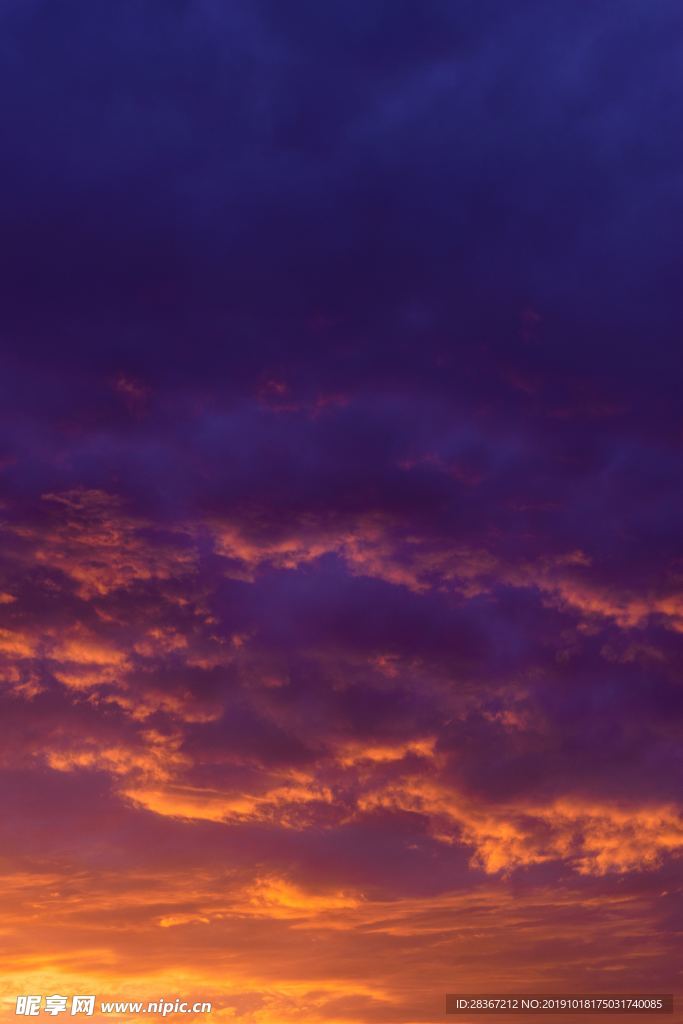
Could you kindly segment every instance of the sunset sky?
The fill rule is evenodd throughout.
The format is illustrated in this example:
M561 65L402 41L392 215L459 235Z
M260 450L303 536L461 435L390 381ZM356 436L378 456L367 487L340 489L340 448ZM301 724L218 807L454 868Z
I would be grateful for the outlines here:
M0 165L0 1022L14 1021L18 994L212 1000L212 1024L433 1024L445 1018L446 992L682 992L683 432L683 6L675 0L5 0L0 3L1 160Z

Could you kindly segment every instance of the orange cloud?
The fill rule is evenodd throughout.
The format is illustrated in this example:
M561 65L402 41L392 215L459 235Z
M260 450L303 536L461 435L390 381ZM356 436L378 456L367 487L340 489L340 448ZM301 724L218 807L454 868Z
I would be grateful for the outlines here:
M465 545L404 532L399 522L380 515L367 515L337 529L309 519L296 525L288 535L277 540L246 533L240 524L213 524L217 553L243 564L238 574L253 581L255 571L264 566L294 570L327 554L339 555L351 573L383 580L419 593L434 589L452 589L468 597L487 592L501 583L516 588L540 590L547 600L590 618L609 619L625 630L641 626L650 615L659 615L672 630L683 632L683 594L644 595L609 588L597 583L588 576L582 579L577 573L591 568L590 560L581 550L575 550L525 563L504 560L485 548Z
M364 812L379 807L389 807L424 815L430 820L435 837L449 843L458 841L474 848L472 864L491 874L565 858L579 874L598 876L657 867L666 855L683 851L683 816L680 809L671 805L631 807L564 797L547 805L481 806L434 782L415 776L365 794L359 799L359 808Z
M364 514L352 522L334 523L308 516L291 525L289 530L276 538L235 521L189 522L167 533L164 542L150 542L148 522L125 513L121 500L102 491L77 490L43 496L55 511L45 527L11 527L18 538L30 546L33 563L58 570L74 581L81 596L89 600L145 580L182 580L192 575L197 565L196 537L206 525L213 535L216 552L233 563L227 574L251 581L262 567L295 570L328 554L336 554L353 574L375 578L421 593L433 589L452 589L468 597L487 592L501 583L513 587L538 589L549 601L592 619L609 619L625 630L638 627L651 615L658 615L673 631L683 631L683 595L676 593L642 595L597 584L590 576L591 563L583 552L576 550L526 563L506 560L482 546L455 544L447 539L427 537L405 529L400 521L382 514ZM147 651L165 642L163 636L149 635ZM178 540L170 544L169 534Z
M339 747L335 754L336 758L342 766L347 767L365 763L388 763L400 761L410 755L430 759L434 757L435 737L425 737L412 739L395 743L369 744L356 741L347 741Z
M244 793L232 794L206 788L177 784L160 787L134 787L124 790L123 795L134 804L163 816L190 820L222 822L275 821L282 827L300 827L309 821L304 809L310 804L331 803L332 793L328 787L313 780L306 783L296 782L285 782L277 784L261 793Z
M629 985L644 988L661 986L675 961L676 947L658 928L658 907L647 895L620 891L600 893L560 885L514 893L504 881L490 880L476 890L380 899L330 886L313 888L278 874L236 876L226 872L169 870L161 858L156 872L79 872L57 869L0 876L3 899L2 940L8 945L0 978L0 1021L14 1020L15 995L22 992L95 992L100 999L149 999L186 994L213 1001L212 1019L257 1024L291 1021L300 1024L426 1024L442 1013L444 991L519 986L521 978L535 989L590 991L606 975L619 985L619 968L627 969Z
M27 632L20 630L0 629L0 654L22 659L36 657L39 652L39 643L37 638L31 637Z
M308 891L286 879L276 876L266 876L256 880L246 893L249 911L257 914L275 918L323 918L331 912L343 910L354 910L361 905L362 899L357 895L343 891L314 892Z
M53 510L46 525L12 527L14 534L31 547L31 558L36 565L58 570L74 581L80 595L86 599L97 597L139 581L182 577L193 571L196 561L194 550L183 543L184 535L178 535L179 544L153 543L141 532L151 525L124 513L122 501L118 497L99 490L73 490L67 492L43 495Z
M41 750L40 754L52 769L62 772L68 772L84 769L103 771L115 776L135 777L147 780L166 781L176 772L189 764L189 759L180 752L181 740L179 735L167 735L154 730L146 730L139 735L137 745L110 744L89 740L64 744L58 748Z

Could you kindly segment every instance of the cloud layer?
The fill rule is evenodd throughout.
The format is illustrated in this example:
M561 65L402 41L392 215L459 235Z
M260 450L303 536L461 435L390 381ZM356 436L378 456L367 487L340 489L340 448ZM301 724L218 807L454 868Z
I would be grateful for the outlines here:
M1 6L7 161L0 171L3 338L0 350L0 872L2 879L0 1018L10 1020L19 992L97 991L99 998L211 998L216 1019L250 1024L424 1024L441 1018L446 990L677 990L683 838L680 681L683 598L679 311L680 9L674 2L544 3L300 3L294 12L272 3L49 4L39 1Z

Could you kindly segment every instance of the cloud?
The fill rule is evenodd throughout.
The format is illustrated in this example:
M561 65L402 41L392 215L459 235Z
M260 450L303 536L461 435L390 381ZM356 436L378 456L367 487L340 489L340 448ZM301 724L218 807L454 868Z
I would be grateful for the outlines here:
M477 806L461 795L417 777L364 796L359 803L363 811L378 807L395 808L427 816L437 838L448 843L463 842L474 849L472 865L492 874L557 860L565 860L581 874L601 875L651 869L657 867L665 856L683 849L683 813L679 807L662 805L649 807L621 806L588 802L584 799L567 796L547 806Z
M680 315L680 7L671 0L590 5L474 2L401 6L378 0L303 2L295 19L278 3L56 5L34 0L2 5L0 86L11 99L2 137L13 158L0 169L3 341L0 357L0 647L2 919L2 1016L12 1017L16 991L90 988L122 998L188 989L217 1002L216 1018L250 1024L293 1022L416 1024L442 1015L444 990L492 982L600 991L607 979L672 990L680 929L680 636L681 632Z

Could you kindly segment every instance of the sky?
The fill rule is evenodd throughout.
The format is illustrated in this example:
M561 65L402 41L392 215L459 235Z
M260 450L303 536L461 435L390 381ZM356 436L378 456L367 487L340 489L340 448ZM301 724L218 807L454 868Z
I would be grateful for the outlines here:
M681 347L683 10L677 0L514 0L324 0L60 0L0 1L0 681L0 1020L12 1021L18 994L212 1000L214 1024L435 1024L449 992L680 992L683 883L681 634L683 630Z

